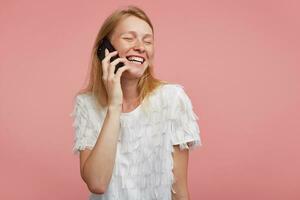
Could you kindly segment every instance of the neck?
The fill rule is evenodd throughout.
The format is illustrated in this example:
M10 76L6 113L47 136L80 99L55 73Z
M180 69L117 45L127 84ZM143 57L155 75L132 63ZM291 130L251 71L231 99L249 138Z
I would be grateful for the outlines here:
M121 84L123 95L123 102L126 104L134 104L138 99L138 91L137 89L138 79L130 79L122 78L121 76Z

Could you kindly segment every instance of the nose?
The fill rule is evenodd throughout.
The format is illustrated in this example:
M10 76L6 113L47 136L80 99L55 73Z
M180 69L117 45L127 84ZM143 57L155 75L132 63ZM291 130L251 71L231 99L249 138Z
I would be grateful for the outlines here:
M144 42L142 42L139 40L137 40L134 46L134 50L141 52L144 52L145 51L145 47L143 43Z

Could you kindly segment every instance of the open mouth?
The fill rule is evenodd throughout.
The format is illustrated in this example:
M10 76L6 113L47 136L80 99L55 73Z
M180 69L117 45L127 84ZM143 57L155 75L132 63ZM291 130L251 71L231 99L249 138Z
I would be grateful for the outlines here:
M126 56L127 60L133 63L139 64L143 64L145 61L145 59L140 57L132 56L127 56L127 58Z

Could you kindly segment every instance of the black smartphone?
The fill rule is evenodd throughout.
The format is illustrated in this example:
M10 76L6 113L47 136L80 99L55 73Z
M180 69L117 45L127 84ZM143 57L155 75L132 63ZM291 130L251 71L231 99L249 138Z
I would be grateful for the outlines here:
M107 37L104 37L100 43L100 44L97 50L97 55L101 62L105 57L105 49L108 49L109 52L117 51L115 49ZM120 62L116 65L114 73L116 73L119 68L124 66L124 63L122 62ZM113 56L110 60L110 62L112 62L116 59L119 58L119 55L117 55Z

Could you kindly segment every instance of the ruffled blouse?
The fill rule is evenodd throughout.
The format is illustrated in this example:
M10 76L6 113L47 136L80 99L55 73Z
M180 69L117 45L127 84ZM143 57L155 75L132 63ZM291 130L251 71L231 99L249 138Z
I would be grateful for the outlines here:
M174 150L172 145L179 145L180 149L193 149L198 146L202 145L200 138L200 131L197 123L198 117L193 111L192 103L181 85L177 84L165 84L155 89L148 99L143 101L139 106L132 111L127 113L121 113L120 118L120 132L118 141L114 168L109 186L104 194L98 194L90 193L90 200L163 200L171 200L172 185L174 182L172 153ZM107 108L100 109L96 105L96 100L93 96L86 94L81 94L76 96L74 104L74 109L71 114L74 118L73 126L75 130L73 153L78 155L80 150L88 149L92 149L96 142L106 115Z

